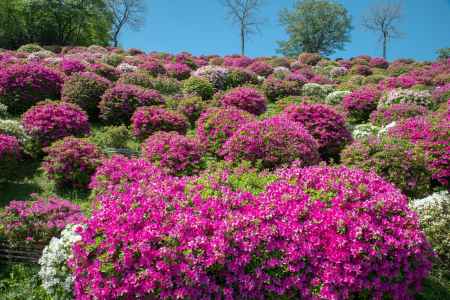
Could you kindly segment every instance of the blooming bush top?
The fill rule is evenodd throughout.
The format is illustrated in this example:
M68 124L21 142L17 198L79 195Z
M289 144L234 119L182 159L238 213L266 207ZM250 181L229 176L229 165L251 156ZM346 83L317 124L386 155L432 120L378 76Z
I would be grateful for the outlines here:
M428 108L414 104L395 104L385 107L379 108L370 114L370 121L374 124L380 126L384 126L392 122L401 120L416 116L426 115L428 112Z
M420 116L410 118L397 122L395 126L394 126L388 130L388 134L393 137L405 139L409 140L414 143L422 141L428 137L431 133L432 124L424 117Z
M302 94L302 88L303 84L298 81L291 81L279 79L273 76L273 74L264 81L263 85L263 89L267 98L271 101L276 101L279 99L289 96L297 96Z
M39 101L50 99L58 100L63 81L59 73L40 64L31 63L26 65L19 64L15 64L8 67L0 69L0 103L7 105L10 113L19 114L24 112Z
M14 179L17 172L17 168L22 155L22 149L20 144L17 138L13 136L7 135L0 133L0 182L5 180Z
M236 88L226 93L220 100L221 104L225 107L234 106L238 108L256 115L260 115L266 111L267 99L260 93L256 89L252 88L240 87L242 88Z
M246 67L250 65L254 61L250 58L245 56L228 56L224 57L224 63L223 61L224 66L231 67L245 68Z
M376 109L379 96L379 94L375 89L366 88L354 91L343 98L343 105L346 110L349 114L349 118L350 118L356 123L360 123L368 120L369 116L372 111Z
M12 245L28 244L33 243L46 246L52 237L58 236L63 229L68 224L77 224L84 221L84 217L81 212L79 207L66 200L55 197L51 197L47 199L37 197L34 201L12 201L1 213L0 224L1 226L0 235L4 236L8 242Z
M128 124L135 110L139 107L151 105L161 104L165 102L160 93L155 90L146 90L143 88L135 85L123 84L116 84L115 86L107 90L103 96L101 102L99 103L100 113L100 117L107 122L115 124L123 123Z
M323 158L327 158L336 157L344 146L352 140L351 134L346 127L344 118L334 110L326 105L316 104L302 104L298 105L291 105L285 108L284 113L286 117L303 125L317 141L319 145L319 151Z
M185 134L189 126L188 119L183 115L175 111L172 111L157 107L141 107L136 110L131 119L132 122L133 134L140 139L144 139L158 131L174 131Z
M204 66L194 71L192 75L195 76L207 79L216 89L221 90L225 89L226 87L228 76L229 71L227 68L216 66Z
M248 122L255 120L255 117L249 113L233 107L227 108L211 108L202 113L197 122L196 131L196 135L200 142L208 148L212 153L217 153L222 145L239 127Z
M59 63L59 69L64 73L69 76L75 73L82 72L86 70L86 64L79 60L67 58L63 58Z
M369 66L375 68L387 69L389 66L389 62L387 61L383 58L379 57L374 57L376 58L371 58L371 60L369 62Z
M164 67L168 75L175 78L179 80L181 80L189 78L191 72L191 68L185 64L181 63L168 63L164 65Z
M255 61L247 67L250 70L254 72L258 75L261 76L266 77L273 73L273 67L269 64L263 61L257 61L259 60Z
M204 148L199 144L197 140L183 136L175 132L157 132L149 137L142 145L142 153L143 157L162 169L168 174L175 175L191 175L199 170L202 166L204 152Z
M431 98L431 94L427 91L419 91L399 89L389 91L379 99L378 108L389 106L393 104L414 104L424 106L430 108L436 105Z
M84 136L90 132L90 127L86 113L80 109L77 105L69 103L45 101L47 102L42 102L28 110L22 117L22 124L27 134L36 141L39 146L44 147L49 145L53 142L67 136Z
M224 145L221 154L224 155L226 160L234 161L247 160L266 168L273 168L290 162L296 161L299 166L313 165L319 161L318 145L314 138L299 123L283 118L272 118L266 120L250 122L241 126L227 141Z

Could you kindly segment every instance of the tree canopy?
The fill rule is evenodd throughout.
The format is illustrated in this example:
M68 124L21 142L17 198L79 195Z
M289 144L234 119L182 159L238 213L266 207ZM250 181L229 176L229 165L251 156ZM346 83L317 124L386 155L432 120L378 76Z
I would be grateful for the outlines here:
M293 10L285 9L281 11L279 18L289 37L287 41L283 41L279 42L279 52L287 56L295 56L302 52L319 53L323 55L329 55L333 53L337 50L342 50L345 43L350 41L351 19L346 9L341 5L332 1L326 0L300 0L295 3Z

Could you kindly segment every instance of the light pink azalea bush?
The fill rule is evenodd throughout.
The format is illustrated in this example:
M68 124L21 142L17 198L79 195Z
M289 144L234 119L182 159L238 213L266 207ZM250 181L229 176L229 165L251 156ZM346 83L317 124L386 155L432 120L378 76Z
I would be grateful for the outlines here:
M260 115L266 111L267 101L263 94L262 94L257 90L253 88L240 87L233 89L228 92L220 99L220 103L225 107L233 106L256 115Z

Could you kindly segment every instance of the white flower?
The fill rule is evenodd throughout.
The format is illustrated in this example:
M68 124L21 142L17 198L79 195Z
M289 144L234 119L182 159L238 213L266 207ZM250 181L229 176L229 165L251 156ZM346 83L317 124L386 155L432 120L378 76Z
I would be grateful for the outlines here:
M120 72L123 73L127 73L136 72L138 69L138 67L131 65L127 63L122 63L118 65L116 69Z
M372 135L377 135L381 129L380 127L372 125L371 123L365 123L367 124L362 124L355 126L352 132L352 135L354 139L356 139L360 140L368 137Z

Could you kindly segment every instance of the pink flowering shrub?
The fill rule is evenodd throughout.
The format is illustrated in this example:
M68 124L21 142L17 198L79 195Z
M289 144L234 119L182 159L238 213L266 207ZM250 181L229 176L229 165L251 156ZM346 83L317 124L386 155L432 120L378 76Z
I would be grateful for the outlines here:
M440 86L436 87L433 92L432 95L433 100L437 102L438 103L442 103L450 99L450 83L447 83L447 84Z
M364 88L352 92L343 98L343 105L348 114L348 118L354 123L363 123L367 121L369 117L371 112L377 108L377 102L379 98L380 94L376 90L369 88Z
M227 92L220 100L222 106L226 107L233 106L253 114L258 115L262 114L266 111L267 101L263 94L262 94L257 90L253 88L242 87L240 88L236 88Z
M419 198L425 195L430 191L431 183L431 177L430 173L427 169L424 150L419 146L414 144L407 140L400 139L389 137L373 137L356 141L346 147L341 154L341 161L344 165L361 169L367 171L373 171L390 182L394 184L408 196L414 198Z
M255 120L255 118L252 114L234 107L227 108L211 108L202 113L196 124L196 135L202 145L206 146L210 152L217 154L223 144L239 127L247 123Z
M332 108L328 106L320 104L306 104L294 105L294 104L286 107L283 113L287 118L302 124L317 141L319 145L319 151L323 159L336 158L344 146L352 140L351 134L346 127L344 118Z
M32 201L12 201L0 214L0 236L6 239L10 245L37 244L43 246L47 245L52 237L57 237L67 224L78 224L84 221L84 217L81 212L79 207L69 201L55 197L51 197L47 199L37 197Z
M164 67L168 76L175 78L179 80L182 80L186 79L190 77L191 69L188 65L181 63L168 63L164 65Z
M383 58L381 57L373 57L375 58L371 58L369 62L369 66L373 68L377 68L386 69L389 67L389 62Z
M136 110L131 119L132 124L133 134L140 139L143 140L157 131L175 131L184 135L189 127L188 119L183 115L175 111L172 111L157 107L141 107Z
M264 91L267 98L271 101L276 101L282 98L289 96L299 96L302 92L302 88L303 84L296 80L287 80L277 79L275 76L271 75L264 82L262 87Z
M428 110L426 107L414 104L392 104L394 105L379 108L370 114L370 121L375 125L380 126L384 126L392 122L417 116L422 116L427 114Z
M176 110L186 116L191 124L195 124L196 120L200 117L201 114L205 109L207 105L200 97L192 96L194 97L189 97L181 99L179 101L177 104Z
M316 53L312 53L304 52L299 55L298 60L301 64L311 65L313 66L317 64L321 59L321 58L320 54Z
M163 299L266 299L270 298L293 299L345 299L363 297L375 298L412 299L431 268L431 249L419 227L416 214L408 208L407 199L392 186L373 174L345 168L314 167L302 169L288 169L279 173L280 180L268 185L266 191L254 196L222 186L215 187L218 196L203 195L203 184L189 183L162 176L146 185L137 182L109 187L110 191L96 196L100 205L81 233L82 239L74 247L74 257L70 264L74 271L74 291L76 299L105 299L145 297Z
M175 132L157 132L146 139L146 140L142 145L142 157L151 162L156 166L164 170L167 174L176 175L192 175L202 168L204 151L204 147L195 139L183 136Z
M387 132L389 136L401 139L406 139L410 141L415 144L422 141L428 137L431 133L432 125L426 117L420 116L416 116L418 117L414 117L399 121L395 126L389 128Z
M0 134L0 182L7 180L14 179L22 154L22 150L19 142L17 138L13 136L2 134Z
M306 166L316 164L320 158L318 151L318 145L316 141L303 126L296 122L283 118L274 117L266 120L250 122L241 126L224 144L221 153L226 160L238 162L243 160L258 164L264 168L273 168L296 161L299 166Z
M68 188L87 189L90 180L98 165L100 165L103 155L96 145L90 143L85 140L72 137L67 137L54 143L49 147L44 150L47 155L44 159L42 167L45 172L48 179L52 180L58 188L64 189Z
M105 78L91 72L83 72L81 73L76 73L69 77L64 83L62 90L62 100L76 104L89 114L88 115L92 118L97 118L99 112L98 105L102 96L111 85L111 82Z
M273 67L269 64L263 61L257 61L259 60L255 61L247 67L250 70L260 76L266 77L273 73Z
M155 77L161 75L163 75L167 72L162 64L162 63L157 60L152 59L147 61L146 61L138 67L148 72L151 75Z
M223 60L223 65L227 67L230 67L243 68L247 67L253 63L253 61L251 58L244 56L240 56L236 55L238 56L225 56Z
M36 142L38 146L43 147L49 146L53 142L64 137L73 135L78 137L86 135L90 133L90 127L87 114L78 106L71 103L46 101L40 103L33 107L23 114L21 121L26 133Z
M357 64L352 67L350 71L353 75L354 74L365 76L368 76L373 74L373 73L370 67L366 65L361 65Z
M165 101L159 92L155 90L147 90L139 86L127 84L116 84L115 86L107 90L102 97L102 99L99 104L100 114L100 118L109 123L114 124L118 124L122 123L126 124L130 124L130 118L138 107L153 105L163 104Z
M85 64L79 60L75 59L72 59L64 58L60 61L59 66L59 68L64 74L69 76L75 73L82 72L84 72L87 68Z
M60 92L63 81L59 73L42 65L31 63L26 65L16 64L0 69L0 103L5 104L8 108L9 112L15 114L19 114L24 112L38 102L43 100L50 99L57 100L60 96Z

